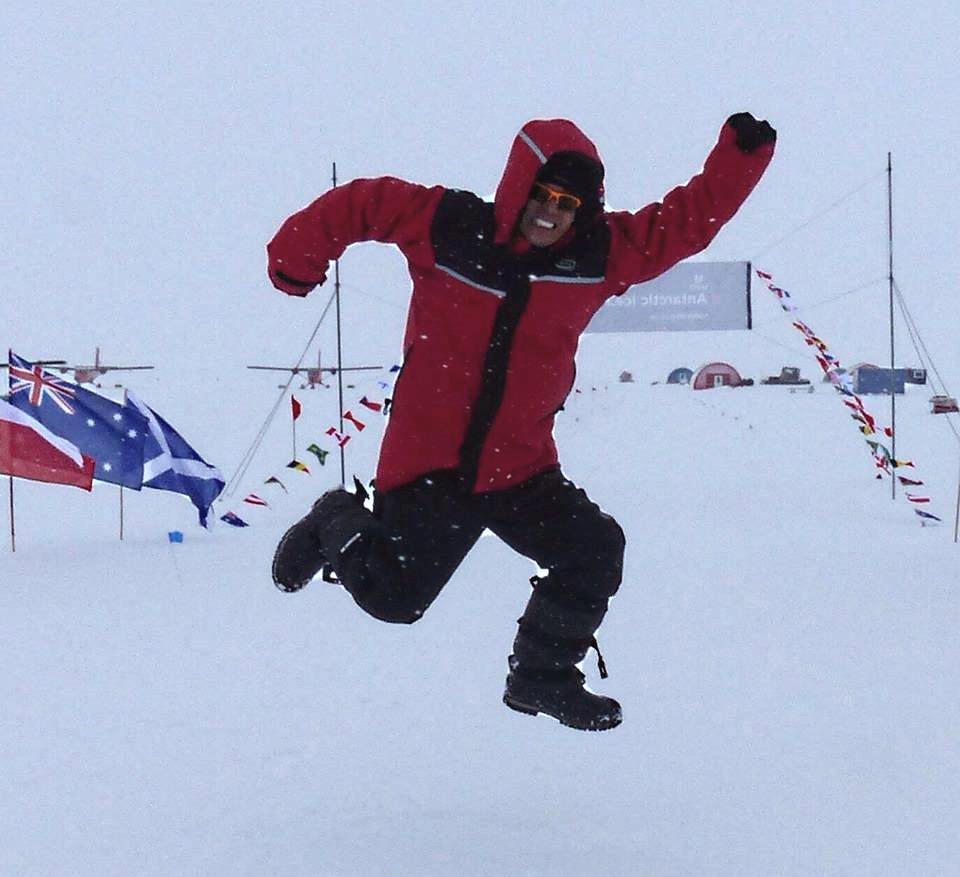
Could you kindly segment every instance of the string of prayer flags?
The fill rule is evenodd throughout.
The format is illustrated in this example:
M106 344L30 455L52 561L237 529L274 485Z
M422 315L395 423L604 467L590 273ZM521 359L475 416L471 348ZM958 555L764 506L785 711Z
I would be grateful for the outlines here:
M380 392L371 393L372 382L365 384L365 393L355 400L352 407L342 411L343 427L330 425L323 433L342 449L355 435L364 431L369 424L368 418L356 414L361 408L378 414L387 415L391 399L385 397L392 384L381 377L376 380L376 386ZM304 450L315 456L320 466L325 466L330 449L321 445L325 443L321 440L310 443ZM242 527L250 525L230 510L220 519L233 526ZM304 407L299 399L291 394L291 415L294 422L304 413ZM249 495L242 501L248 504L271 508L265 500L254 493ZM292 459L285 467L310 474L308 466L298 459ZM263 484L278 485L285 493L289 492L285 484L274 475L267 478ZM401 369L401 365L395 364L388 370L394 378ZM294 443L296 448L296 435L294 431Z
M796 306L789 301L791 297L789 292L773 283L772 275L759 269L755 269L758 276L767 281L768 289L775 294L780 301L781 307L788 312L797 310Z
M889 438L893 438L893 429L888 426L878 431L876 420L867 410L861 398L855 393L852 375L841 367L840 360L831 354L825 341L808 325L802 320L794 318L791 323L801 334L805 343L816 350L815 358L828 380L843 397L844 404L853 411L851 416L864 436L878 471L876 478L882 478L884 474L894 478L894 470L905 467L916 468L912 460L895 458L888 447L870 436L881 434ZM798 310L789 292L776 284L771 274L756 268L756 275L766 282L767 287L777 298L782 309L793 314ZM912 503L914 512L922 518L937 521L941 519L916 507L916 504L930 503L930 497L906 493L907 500ZM924 484L921 480L913 480L897 475L901 484L912 486Z

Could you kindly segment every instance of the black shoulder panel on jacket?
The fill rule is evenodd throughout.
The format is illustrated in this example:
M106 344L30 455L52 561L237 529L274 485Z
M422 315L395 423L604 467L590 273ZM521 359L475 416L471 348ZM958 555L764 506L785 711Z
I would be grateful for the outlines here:
M505 270L505 247L494 246L494 206L467 191L447 190L441 198L431 224L431 238L436 266L473 286L505 295L507 285Z

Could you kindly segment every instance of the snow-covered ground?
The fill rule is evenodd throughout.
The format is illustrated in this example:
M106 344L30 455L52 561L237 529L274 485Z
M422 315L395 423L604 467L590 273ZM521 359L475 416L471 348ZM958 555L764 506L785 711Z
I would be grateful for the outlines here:
M812 378L813 359L760 283L754 283L753 331L583 338L578 389L557 427L566 471L621 520L629 538L626 579L600 636L612 677L601 686L624 703L625 724L602 735L583 734L506 710L499 700L515 623L527 596L530 565L490 538L481 541L430 613L411 629L368 620L337 588L319 583L292 597L269 584L269 559L278 536L335 477L328 468L303 477L283 468L291 456L290 418L278 417L243 479L221 505L250 518L250 529L200 531L187 501L161 492L124 493L124 541L119 541L119 492L16 483L17 552L0 542L0 876L34 877L338 875L786 875L953 875L960 873L957 666L959 547L952 542L958 447L943 419L926 413L928 390L912 387L898 409L898 455L914 458L944 525L928 529L874 477L864 443L835 394L818 384L809 396L766 387L701 393L659 384L672 368L725 358L755 380L797 364ZM337 343L332 317L306 345L332 284L302 302L275 293L264 276L264 244L288 214L339 180L383 174L493 193L514 133L528 118L570 117L595 139L605 162L608 206L635 210L695 174L727 115L749 109L780 132L772 169L702 258L753 261L791 290L804 318L845 362L887 362L888 206L893 205L896 279L946 382L960 375L955 230L960 220L954 144L959 140L956 1L746 4L605 3L599 16L582 3L378 4L52 2L0 7L0 192L0 349L40 358L152 364L155 371L106 374L103 391L116 397L123 381L231 476L277 396L276 381L245 366L331 359ZM352 247L343 258L345 364L389 363L399 349L409 282L399 253L374 244ZM301 392L300 448L319 438L338 412L334 392ZM373 426L349 445L351 470L369 476L378 438ZM898 364L920 363L898 324ZM254 489L273 503L271 511L241 504ZM279 475L291 493L262 483Z
M810 393L761 386L700 392L661 384L634 366L637 383L622 384L598 340L587 339L578 387L557 427L567 473L622 522L628 536L626 579L599 637L612 675L602 684L589 657L585 667L592 686L620 698L626 719L617 730L593 735L514 713L499 703L507 657L532 566L493 538L482 540L429 613L414 627L387 626L364 616L336 586L316 582L298 595L281 595L269 581L269 558L278 535L334 477L330 469L286 480L272 510L248 509L249 529L200 531L185 500L159 492L125 493L125 539L117 539L117 489L99 484L93 494L17 481L17 552L0 555L1 700L0 873L25 877L137 875L576 875L946 875L960 872L960 709L957 704L960 550L952 541L957 452L943 418L927 414L928 388L910 387L898 405L898 455L914 458L944 525L922 528L908 504L875 479L866 446L834 391L818 383ZM288 459L290 445L277 438L258 458L230 508ZM377 438L366 434L354 457L364 475ZM321 396L305 392L304 434ZM167 542L167 529L184 528L183 544Z

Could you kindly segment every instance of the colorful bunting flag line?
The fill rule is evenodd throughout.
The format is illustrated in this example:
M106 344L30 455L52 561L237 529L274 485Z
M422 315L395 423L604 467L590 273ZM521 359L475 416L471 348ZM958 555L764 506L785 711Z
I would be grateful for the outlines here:
M347 408L342 413L343 429L338 425L331 425L322 431L332 444L342 449L357 435L363 432L368 425L367 421L358 417L353 408ZM380 394L365 392L356 401L357 406L385 416L389 413L391 398L379 398ZM315 456L320 466L325 466L330 449L322 446L320 441L313 441L303 450ZM247 527L251 525L231 511L227 511L220 519L234 527ZM291 412L294 420L299 420L305 410L302 402L291 395ZM251 493L241 501L248 504L271 509L270 505L255 493ZM284 467L310 475L310 468L299 459L293 459ZM265 479L264 484L276 484L289 494L286 485L274 474ZM389 391L391 383L381 378L376 380L376 386L379 391ZM395 377L400 371L400 365L393 365L388 372Z
M915 468L915 463L910 460L894 458L889 448L876 439L866 437L881 434L889 438L893 437L892 427L887 426L878 432L875 418L868 412L862 400L854 391L853 378L841 365L840 360L831 354L826 343L803 320L795 319L791 323L801 334L805 343L816 349L815 358L828 380L843 397L844 404L854 412L850 415L864 436L878 471L876 477L894 476L894 470L901 468ZM755 267L755 274L765 282L768 289L778 300L782 309L789 313L796 313L798 309L789 292L775 283L772 274ZM908 501L915 504L931 502L929 497L905 493ZM940 522L940 517L914 507L914 512L924 519ZM921 480L913 480L897 475L903 485L915 486L924 484Z

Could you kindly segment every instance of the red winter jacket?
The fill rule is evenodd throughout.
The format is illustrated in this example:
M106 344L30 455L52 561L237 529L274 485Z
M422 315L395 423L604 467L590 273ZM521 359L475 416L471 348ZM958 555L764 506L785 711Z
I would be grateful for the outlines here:
M513 234L538 169L555 151L574 150L600 160L594 144L572 123L563 119L528 121L515 138L493 204L465 191L419 185L390 177L358 179L331 190L286 220L268 245L269 274L277 289L301 296L325 279L329 264L351 243L372 240L397 244L407 261L413 284L404 339L404 365L396 386L376 472L376 488L388 491L432 470L458 469L465 489L477 492L506 488L559 465L552 431L555 416L573 386L578 338L604 300L665 271L677 262L704 249L745 200L772 159L773 143L744 154L735 144L735 131L726 124L699 175L638 212L600 212L585 225L581 220L556 246L538 250Z

